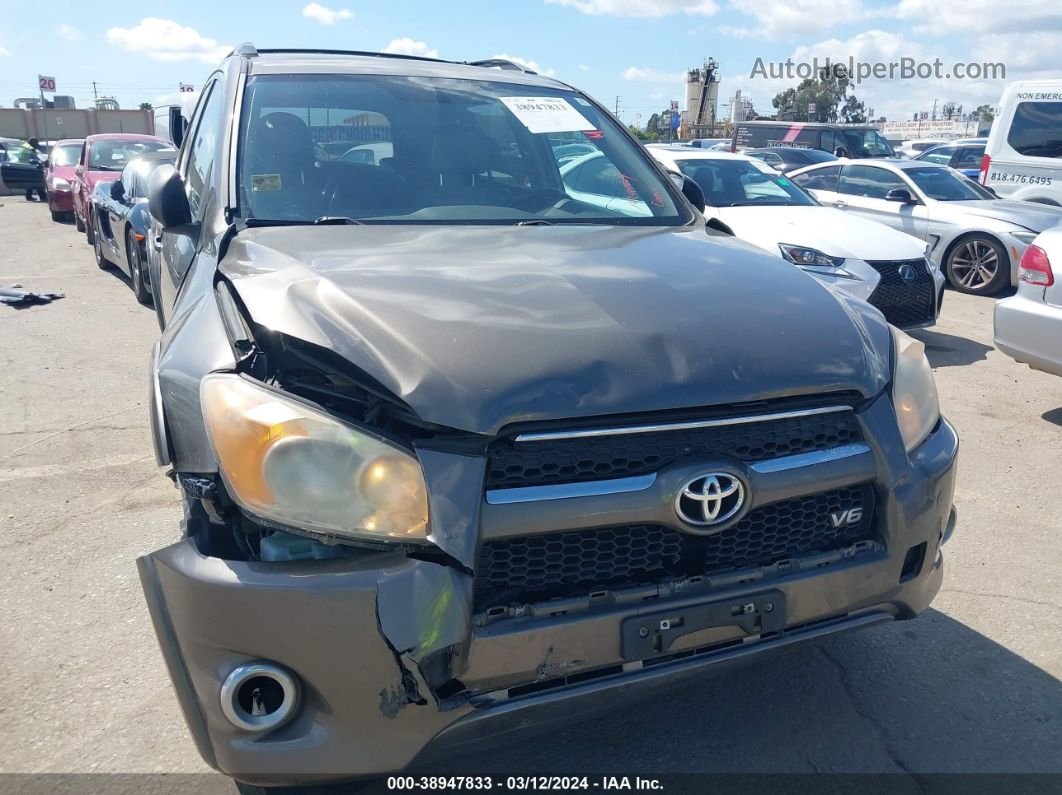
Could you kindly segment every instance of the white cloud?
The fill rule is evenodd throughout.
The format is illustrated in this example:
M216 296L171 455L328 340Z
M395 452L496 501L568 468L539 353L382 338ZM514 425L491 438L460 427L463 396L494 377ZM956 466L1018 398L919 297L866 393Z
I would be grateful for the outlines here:
M685 78L685 73L681 72L669 73L650 68L630 67L623 71L621 76L626 80L631 81L654 83L681 83Z
M8 57L13 54L7 49L4 46L0 45L0 57Z
M107 41L129 52L140 54L156 60L172 62L188 60L198 60L212 64L218 62L231 50L231 46L219 44L216 40L203 36L193 28L181 25L173 20L150 17L143 19L133 28L112 27L106 33Z
M718 11L719 7L714 0L545 0L546 3L576 8L580 12L589 15L605 15L640 18L668 16L681 13L691 15L710 16Z
M792 38L823 33L846 24L867 19L885 13L879 9L872 10L863 5L863 0L848 0L838 3L833 0L789 0L785 3L766 3L761 0L730 0L731 7L755 19L758 24L755 28L732 28L731 31L740 31L739 37ZM935 10L933 15L937 20L943 18Z
M1002 7L994 0L901 0L893 12L897 18L915 23L915 30L939 35L942 31L940 23L944 22L949 33L960 31L991 33L1007 33L1023 31L1045 31L1058 30L1062 25L1062 10L1056 0L1025 0Z
M422 41L417 41L408 37L392 40L383 51L387 53L418 56L433 58L438 58L438 51Z
M67 24L61 24L55 28L56 34L67 41L74 41L82 39L82 33L77 27Z
M580 71L587 72L591 70L591 67L585 64L578 64L578 67Z
M555 76L555 71L551 68L542 68L536 61L517 56L506 54L495 54L490 58L510 61L536 73L549 77Z
M353 13L347 9L332 9L315 2L311 2L302 9L302 13L304 17L314 20L324 25L333 25L337 22L343 20L348 20L354 17Z

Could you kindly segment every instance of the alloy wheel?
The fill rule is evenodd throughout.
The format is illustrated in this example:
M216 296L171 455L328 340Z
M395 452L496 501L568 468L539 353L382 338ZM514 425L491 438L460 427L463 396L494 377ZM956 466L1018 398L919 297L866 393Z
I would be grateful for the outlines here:
M971 291L980 291L994 281L999 268L999 257L994 248L984 240L974 239L961 244L952 256L951 269L954 277L961 286Z

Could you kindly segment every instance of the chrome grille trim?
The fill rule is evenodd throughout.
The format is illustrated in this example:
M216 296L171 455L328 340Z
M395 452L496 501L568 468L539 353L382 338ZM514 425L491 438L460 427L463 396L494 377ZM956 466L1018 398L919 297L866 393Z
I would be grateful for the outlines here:
M842 445L824 450L803 453L755 462L747 466L755 472L765 474L816 465L839 460L871 452L871 448L866 443Z
M495 505L534 502L596 496L642 491L650 488L656 481L656 473L647 475L561 484L505 488L486 491L486 502Z
M853 411L852 407L844 405L835 405L822 407L764 414L693 421L571 430L530 433L517 435L513 441L517 443L527 443L568 439L673 431L746 424L832 413Z

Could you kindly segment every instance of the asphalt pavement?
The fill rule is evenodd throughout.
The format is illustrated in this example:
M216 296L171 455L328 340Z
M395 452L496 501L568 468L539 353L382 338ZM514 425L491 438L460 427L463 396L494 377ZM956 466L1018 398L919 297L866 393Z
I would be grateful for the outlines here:
M882 626L716 675L662 699L450 764L450 773L470 764L497 772L586 774L699 772L832 773L1062 773L1062 380L1020 366L991 347L993 300L947 292L939 325L914 335L925 341L936 372L943 410L961 434L957 531L945 550L945 581L933 607L917 620ZM36 775L0 780L23 791L59 791L61 780L39 773L171 774L166 777L77 779L74 792L132 780L130 791L232 792L231 783L217 775L183 778L174 774L209 773L188 736L157 647L135 570L135 557L178 538L179 494L154 463L145 407L149 351L159 332L153 311L135 303L126 278L97 269L83 234L50 220L46 205L0 197L0 285L66 294L60 301L24 309L0 305L0 773Z

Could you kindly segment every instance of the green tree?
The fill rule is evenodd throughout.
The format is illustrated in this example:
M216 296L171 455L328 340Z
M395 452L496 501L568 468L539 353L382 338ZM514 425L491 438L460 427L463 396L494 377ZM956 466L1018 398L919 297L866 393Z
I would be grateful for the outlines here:
M844 123L865 123L867 120L867 112L864 103L858 100L854 95L850 95L846 99L840 109L840 120Z
M777 111L777 117L784 120L826 122L837 122L846 110L851 115L862 114L865 121L865 107L852 95L848 95L851 82L846 70L838 64L819 71L818 77L805 79L795 88L789 88L781 92L774 97L772 104ZM814 105L814 113L810 110ZM849 100L855 101L849 105Z
M993 106L987 104L979 105L974 112L976 116L978 116L981 121L991 123L994 119L994 111Z
M646 123L646 131L654 132L658 130L660 122L660 113L652 113Z
M153 110L152 104L148 102L143 102L139 104L139 109L144 110L149 110L147 111Z

